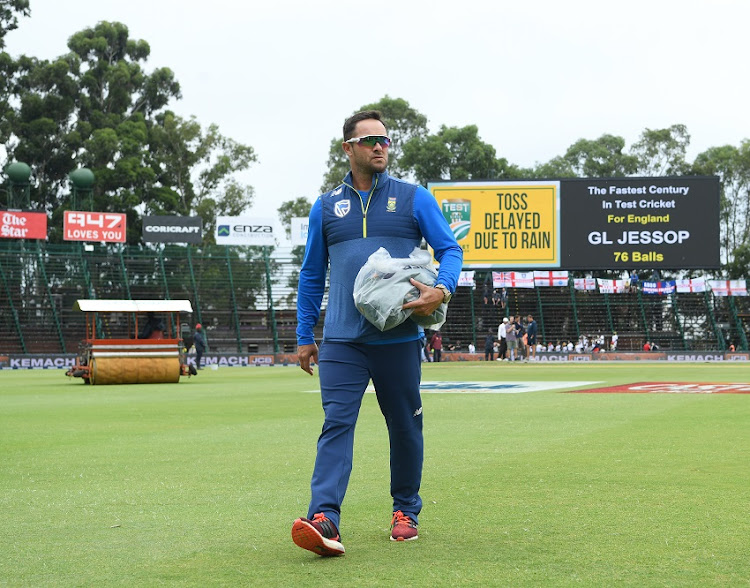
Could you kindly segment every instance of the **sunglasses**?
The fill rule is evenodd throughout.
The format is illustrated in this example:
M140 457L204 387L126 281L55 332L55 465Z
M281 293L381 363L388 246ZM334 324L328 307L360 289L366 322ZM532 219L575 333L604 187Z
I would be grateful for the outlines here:
M390 137L379 135L372 135L360 137L352 138L344 142L346 143L363 145L370 147L374 147L377 143L383 147L389 147L392 141Z

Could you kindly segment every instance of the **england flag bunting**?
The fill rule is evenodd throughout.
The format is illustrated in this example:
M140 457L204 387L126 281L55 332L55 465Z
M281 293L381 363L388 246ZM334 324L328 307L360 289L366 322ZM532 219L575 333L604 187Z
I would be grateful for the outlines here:
M576 290L587 291L591 291L596 290L596 280L593 278L574 278L574 287Z
M676 280L676 293L700 293L705 292L707 287L705 279L701 278L699 279L686 279Z
M475 271L462 271L459 275L457 286L462 287L475 287Z
M746 280L709 280L708 283L712 291L715 296L747 296Z
M493 288L511 287L510 285L510 281L506 279L506 273L508 276L511 272L494 272L493 270L492 274L493 284Z
M568 271L534 271L534 283L536 287L545 286L553 287L568 286Z
M511 272L512 287L517 288L535 288L534 277L533 272Z
M626 291L626 280L614 280L602 279L596 278L599 286L599 291L602 293L622 293Z
M643 281L642 290L644 294L666 295L674 293L676 288L676 284L674 280L670 281L661 281L657 282Z
M534 277L533 272L493 272L493 287L520 288L534 288Z

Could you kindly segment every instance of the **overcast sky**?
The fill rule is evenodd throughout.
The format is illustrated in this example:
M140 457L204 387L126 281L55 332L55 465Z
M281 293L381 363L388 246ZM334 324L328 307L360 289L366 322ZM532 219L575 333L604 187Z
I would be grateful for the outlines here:
M624 3L601 0L478 1L406 0L379 3L331 0L277 0L250 2L228 0L30 0L32 15L7 37L7 52L50 59L65 53L69 36L100 21L120 21L129 27L131 38L147 40L152 50L146 68L171 67L182 87L183 98L170 107L182 116L195 115L202 124L217 123L222 133L256 149L259 160L242 179L257 190L253 215L271 217L282 202L302 196L315 198L324 176L330 140L340 135L343 120L359 107L387 96L402 98L428 118L431 132L446 126L478 125L480 138L515 165L530 166L561 154L579 138L595 139L606 133L623 136L630 147L645 128L657 129L684 123L692 136L689 159L711 146L736 145L750 137L750 79L748 75L750 0L632 0Z

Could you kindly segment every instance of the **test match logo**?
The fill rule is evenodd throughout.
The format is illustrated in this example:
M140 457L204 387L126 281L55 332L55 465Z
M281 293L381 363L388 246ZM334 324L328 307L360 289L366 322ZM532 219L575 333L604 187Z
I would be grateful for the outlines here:
M454 200L442 200L442 208L444 216L448 222L456 240L459 241L467 237L471 227L471 202L467 200L452 199Z

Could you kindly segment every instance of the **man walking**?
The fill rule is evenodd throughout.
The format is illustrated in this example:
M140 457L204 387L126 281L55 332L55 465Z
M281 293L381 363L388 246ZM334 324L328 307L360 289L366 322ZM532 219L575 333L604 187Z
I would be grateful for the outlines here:
M536 321L533 318L532 314L530 313L527 318L526 332L527 336L527 340L526 359L529 360L529 354L536 360L536 351L538 328Z
M494 351L495 339L492 330L489 330L485 339L484 354L485 352L485 361L493 361L494 357Z
M502 321L499 326L497 335L499 343L498 361L506 360L507 348L508 350L507 341L507 326L509 321L507 317L503 317Z
M312 362L319 363L321 396L325 418L317 446L317 454L311 482L311 499L306 517L297 518L292 527L292 539L298 546L323 556L341 555L345 552L339 531L341 508L351 473L355 425L366 386L372 378L380 408L385 418L390 440L391 493L393 501L390 539L396 541L415 540L418 536L418 517L423 503L419 495L423 460L422 405L419 390L421 371L419 334L416 323L410 320L382 333L356 310L352 294L354 279L370 255L382 246L394 257L407 257L425 237L440 265L435 285L411 281L419 291L419 298L403 306L418 316L429 316L441 303L449 301L456 287L464 256L437 202L425 188L390 177L386 172L390 139L379 111L366 111L355 114L344 122L342 147L352 168L341 185L320 197L311 208L306 249L299 280L297 314L298 355L301 369L313 375ZM316 345L313 330L319 317L330 262L330 288L321 348Z
M198 370L202 369L201 365L201 361L202 357L206 350L207 345L204 333L202 331L202 326L199 322L196 326L196 330L194 336L194 344L196 352L196 369Z

